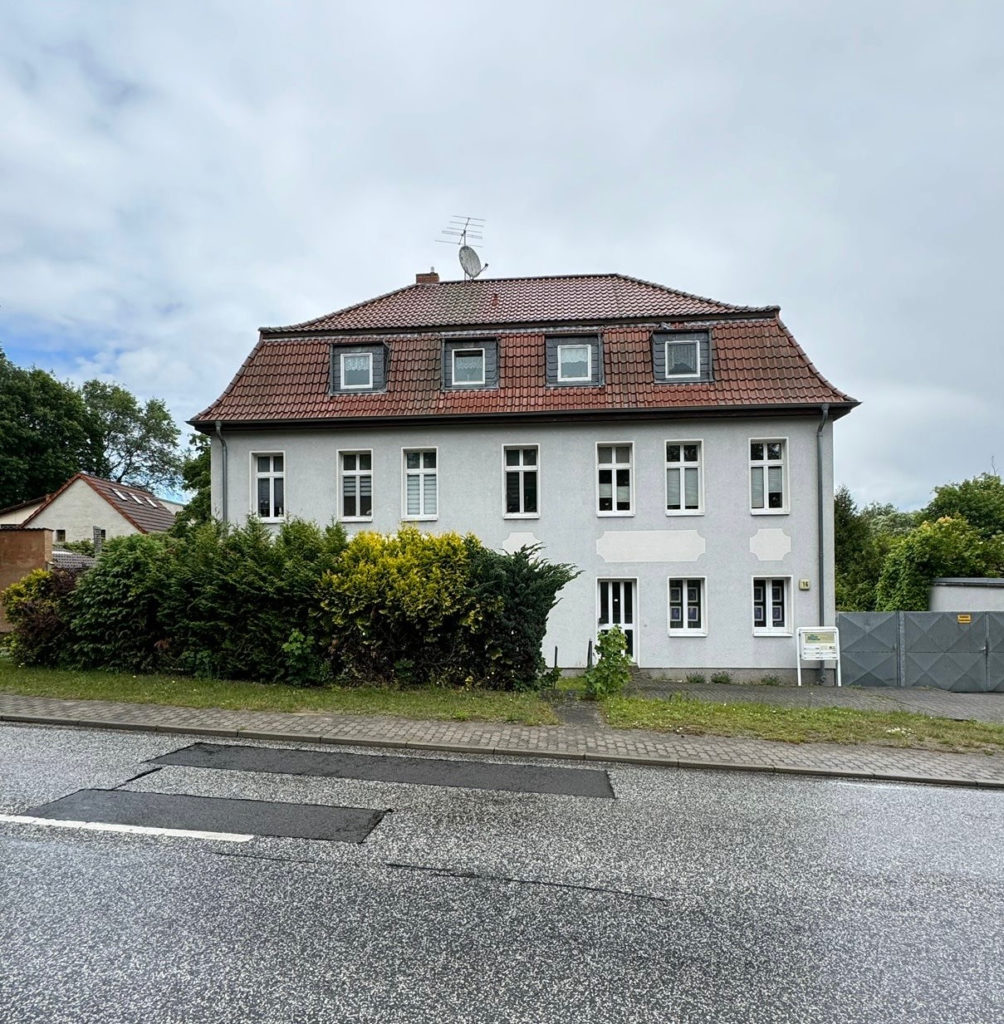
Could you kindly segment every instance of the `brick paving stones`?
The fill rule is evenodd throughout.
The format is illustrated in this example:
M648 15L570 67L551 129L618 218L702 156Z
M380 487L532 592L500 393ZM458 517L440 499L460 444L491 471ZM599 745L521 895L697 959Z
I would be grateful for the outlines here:
M102 701L67 700L0 694L0 721L143 730L252 739L435 750L688 767L802 773L889 780L1004 787L1004 755L942 753L872 745L794 744L747 738L680 735L609 728L597 715L576 717L574 722L557 726L530 726L500 723L417 721L390 717L329 714L302 714L186 708ZM889 709L890 699L885 691L712 685L680 687L695 695L717 699L758 699L791 706L822 700L836 704L842 696L874 708ZM927 713L1004 722L1004 695L943 694L912 691L906 699L913 709L928 708Z

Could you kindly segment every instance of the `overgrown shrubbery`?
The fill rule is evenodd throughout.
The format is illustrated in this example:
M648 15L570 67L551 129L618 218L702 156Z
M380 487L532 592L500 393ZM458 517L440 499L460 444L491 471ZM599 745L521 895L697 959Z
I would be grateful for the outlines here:
M410 527L391 537L361 532L349 542L338 525L323 530L302 521L287 522L274 534L255 519L238 530L210 522L184 537L136 536L109 541L95 566L84 573L75 589L68 574L37 572L6 591L3 598L15 632L13 655L22 663L140 671L167 670L206 676L317 685L338 677L341 681L484 686L507 690L535 685L543 666L540 651L548 615L561 588L577 574L570 566L546 563L531 548L507 555L487 550L474 536L424 535Z
M596 647L598 658L597 662L589 667L584 674L585 691L588 698L597 699L620 692L630 680L632 660L627 651L627 639L625 633L617 625L603 631L599 636Z

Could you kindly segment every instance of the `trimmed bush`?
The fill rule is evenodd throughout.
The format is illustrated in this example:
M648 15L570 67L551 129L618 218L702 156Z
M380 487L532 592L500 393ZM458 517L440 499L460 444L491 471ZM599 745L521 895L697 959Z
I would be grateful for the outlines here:
M547 617L561 587L577 574L571 566L551 564L537 558L534 548L508 554L489 551L474 537L455 534L427 535L405 526L395 536L364 532L356 535L344 550L337 570L325 576L322 606L327 615L328 641L334 673L344 681L374 681L427 685L481 685L507 690L536 686L543 666L540 653Z

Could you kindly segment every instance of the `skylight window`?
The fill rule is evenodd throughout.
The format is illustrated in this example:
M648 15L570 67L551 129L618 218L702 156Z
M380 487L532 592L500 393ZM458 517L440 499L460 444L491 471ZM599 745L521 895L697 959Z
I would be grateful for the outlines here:
M138 495L134 494L130 495L136 503L141 505L143 504L142 500Z
M152 507L157 508L158 506L156 502L152 499L148 497L147 496L146 500L148 504Z
M123 501L128 501L128 496L124 493L116 488L112 488L113 491L118 498Z

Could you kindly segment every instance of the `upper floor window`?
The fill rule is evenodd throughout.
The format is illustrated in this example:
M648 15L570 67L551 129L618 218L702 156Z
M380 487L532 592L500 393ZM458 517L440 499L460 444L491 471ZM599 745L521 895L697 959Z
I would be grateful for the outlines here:
M666 377L679 379L688 378L696 378L700 376L700 354L698 342L694 340L666 340L665 345L665 355Z
M453 364L452 369L452 380L454 385L485 385L485 354L484 349L478 349L454 349L452 353Z
M443 344L442 373L442 386L446 389L479 389L496 388L499 384L499 364L498 341L494 338L461 338L448 338Z
M372 453L368 451L341 453L341 515L344 520L372 519Z
M754 513L787 512L787 502L785 472L785 459L786 443L784 439L750 440L750 475L751 509Z
M404 513L406 519L435 519L438 514L438 482L437 453L436 449L404 451L405 491Z
M386 385L387 347L382 344L349 344L340 343L332 345L331 355L330 388L331 393L372 392L382 390Z
M342 388L346 390L355 389L371 389L373 385L373 352L368 352L340 352L341 373L340 378Z
M666 514L697 514L703 511L702 504L702 471L701 460L702 444L699 440L690 442L666 442Z
M602 382L603 359L600 335L596 333L579 335L552 335L545 338L546 378L548 384L554 386L599 386Z
M710 381L710 333L706 331L659 331L652 335L652 352L654 375L656 382L701 381Z
M505 516L538 516L538 449L536 445L521 447L508 447L504 448L505 478Z
M558 382L583 382L592 380L591 347L585 344L559 344L557 348L558 358Z
M255 469L254 480L255 507L257 514L261 519L272 520L282 518L285 514L284 491L284 457L282 453L254 453L252 458Z
M633 484L632 477L632 444L609 445L599 444L597 448L597 481L598 513L612 515L632 513L633 504L632 497Z

